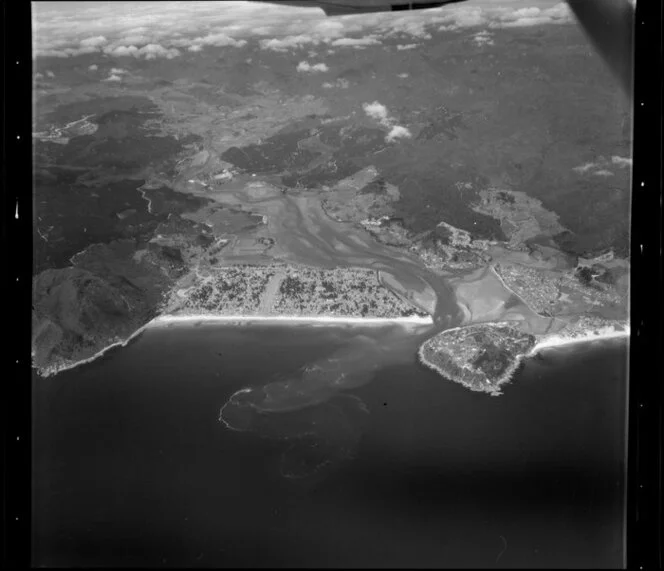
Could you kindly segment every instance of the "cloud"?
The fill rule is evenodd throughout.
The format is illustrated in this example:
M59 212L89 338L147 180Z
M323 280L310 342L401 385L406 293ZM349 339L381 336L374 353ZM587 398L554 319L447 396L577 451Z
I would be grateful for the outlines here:
M341 38L331 41L330 45L337 47L352 46L363 46L379 44L382 43L373 35L361 38Z
M486 31L483 31L478 33L473 36L473 41L479 46L490 45L494 45L494 42L490 33Z
M346 79L340 78L333 83L329 82L323 82L322 87L326 89L330 89L336 87L344 89L346 89L349 87L349 83Z
M46 76L50 78L54 78L55 77L55 73L53 71L49 70L46 71Z
M445 24L440 29L449 30L481 26L486 24L488 20L488 15L482 8L476 7L463 7L458 9L455 13L451 13L448 17L444 18Z
M547 24L556 23L564 23L572 21L571 11L566 3L561 2L550 8L544 9L537 7L532 7L522 8L512 11L508 11L498 16L497 21L491 22L489 27L520 27Z
M544 0L531 0L517 5L514 0L491 1L479 0L480 5L471 7L450 5L439 8L395 13L375 13L327 18L319 8L233 1L217 2L200 1L194 2L90 2L80 3L58 2L34 2L32 15L34 51L37 57L48 56L66 58L88 53L102 52L114 56L130 55L147 59L179 57L180 49L196 52L207 46L222 48L241 48L251 39L258 40L262 49L284 51L322 44L330 46L360 48L379 44L383 38L395 37L422 40L431 39L431 31L436 29L451 30L481 26L498 28L560 23L573 21L568 6L562 2L546 8Z
M630 167L632 166L632 159L630 158L626 158L618 156L612 156L611 160L613 164L621 168Z
M167 59L172 59L180 55L180 51L176 48L166 48L158 44L148 44L140 48L134 45L126 46L106 47L103 53L116 57L125 57L132 56L136 58L143 58L147 60L155 59L159 57L163 57Z
M408 128L398 125L393 125L394 120L390 115L386 106L377 101L370 103L364 103L363 108L366 114L371 118L378 121L382 126L390 129L385 138L386 143L392 142L400 138L411 138L412 135Z
M312 44L317 45L321 42L309 35L301 34L294 36L287 36L281 39L274 38L260 41L259 43L262 49L266 49L275 51L284 52L294 48L303 48L306 44Z
M192 40L188 39L177 39L172 41L170 44L181 47L186 47L189 49L194 46L207 46L222 47L226 46L239 47L243 47L248 42L245 40L238 40L224 33L214 33L199 37ZM190 50L194 52L199 50Z
M386 142L392 142L397 139L402 138L411 138L412 136L411 132L405 127L396 125L392 127L392 128L388 134L385 138Z
M381 27L387 37L402 35L408 35L420 39L432 39L426 28L429 24L426 18L423 18L419 15L408 14L404 16L384 21Z
M110 76L102 80L102 81L113 82L118 82L122 81L122 77L119 75L115 74L111 74Z
M590 162L573 168L572 170L580 174L584 174L590 170L597 168L600 165L597 163Z
M84 39L80 41L80 47L98 47L106 44L109 41L103 36L95 36L97 37L92 37Z
M376 120L383 124L389 125L389 115L386 106L382 104L377 101L370 103L363 103L363 109L367 115L371 118Z
M148 44L137 51L138 57L142 56L146 59L155 59L158 57L166 57L167 59L171 59L180 55L180 51L176 48L165 48L159 44Z
M93 64L88 67L88 70L92 71L96 71L98 70L98 66L95 64Z
M588 162L571 169L579 174L591 174L595 176L601 176L606 177L615 175L612 171L608 170L609 162L605 157L601 156L594 162ZM631 159L629 159L617 156L613 156L610 163L620 168L624 168L631 165Z
M397 75L397 77L402 78L408 78L409 76L409 74L407 73L401 73Z
M35 75L35 79L42 79L44 77L42 73L38 72Z
M312 65L305 61L300 61L296 68L298 72L308 72L312 73L317 72L325 72L329 71L328 66L324 63L319 63Z
M130 73L126 70L121 68L112 68L109 73L112 74L122 75L125 74Z
M138 57L137 55L139 50L136 46L132 45L128 46L116 46L118 47L104 49L104 53L111 56L120 57L131 56Z
M418 44L398 44L397 46L397 50L409 50L418 47Z

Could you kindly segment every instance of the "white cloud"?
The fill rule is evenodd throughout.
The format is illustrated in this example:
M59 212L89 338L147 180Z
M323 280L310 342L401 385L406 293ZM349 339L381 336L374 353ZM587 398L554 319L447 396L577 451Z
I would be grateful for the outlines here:
M502 14L498 16L497 21L490 22L490 27L520 27L556 23L564 23L572 21L571 11L566 3L561 2L550 8L542 9L538 7L526 7L512 11L506 11Z
M40 79L44 77L42 73L38 72L35 75L35 79Z
M386 142L391 142L399 138L411 138L412 136L411 132L405 127L397 125L393 127L385 138Z
M579 174L589 174L606 177L615 175L612 171L608 170L609 162L605 157L601 156L594 162L588 162L571 169ZM629 159L617 156L614 156L610 159L612 164L620 168L624 168L631 165L631 159Z
M54 78L55 77L55 73L53 71L49 70L46 71L46 76L50 78Z
M177 39L172 41L171 45L182 47L196 45L222 47L226 46L239 47L246 45L246 40L238 40L224 33L215 33L196 38L192 40L188 39Z
M155 59L158 57L166 57L167 59L171 59L180 55L180 51L176 48L165 48L159 44L148 44L137 51L137 55L145 57L145 59Z
M112 75L114 74L121 75L129 73L127 70L120 68L112 68L109 73Z
M337 47L344 47L353 46L351 47L363 46L379 44L381 42L374 35L370 35L362 38L341 38L334 40L330 42L331 45Z
M481 26L487 24L488 17L484 9L477 7L465 7L465 6L457 10L456 13L450 15L445 21L449 23L442 27L447 30L452 29L464 28Z
M418 47L418 44L398 44L397 46L397 50L409 50Z
M305 61L301 61L297 66L297 71L302 72L308 72L312 73L317 72L325 72L329 71L328 66L324 63L319 63L312 65Z
M572 170L578 173L583 174L584 174L590 170L595 169L600 165L598 163L590 162L589 162L582 165L573 168Z
M478 33L473 36L473 41L479 46L490 45L494 45L494 42L490 33L486 31L483 31Z
M371 118L376 120L384 124L389 124L389 115L386 106L382 104L377 101L370 103L363 103L363 109L367 115Z
M189 52L190 51L193 52L197 52L202 51L203 47L202 45L198 44L196 45L192 45L187 48Z
M113 82L118 82L122 81L122 77L120 75L112 74L110 76L102 80L102 81Z
M385 138L385 142L392 142L400 138L411 138L412 136L408 128L398 125L393 125L394 119L390 116L386 106L377 101L370 103L364 103L363 108L366 114L371 118L378 121L382 126L390 129Z
M98 66L95 64L93 64L88 67L88 69L91 71L96 71L98 70Z
M267 49L275 51L285 52L293 48L301 48L305 45L310 44L318 45L319 41L311 36L304 34L292 35L280 39L274 38L260 41L259 43L262 49Z
M132 56L136 58L143 58L147 60L155 59L159 57L163 57L167 59L172 59L180 55L180 51L176 48L166 48L158 44L148 44L140 48L133 45L127 46L106 47L103 53L116 57L125 57Z
M92 37L84 39L80 41L80 47L98 47L106 44L109 41L103 36L95 36L97 37Z
M104 49L104 53L113 56L117 57L132 56L137 57L137 55L139 50L140 49L133 45L128 46L116 46L118 47Z
M381 27L384 31L386 36L407 35L420 39L431 39L432 36L425 30L429 23L425 15L424 19L420 14L408 14L403 16L384 21Z
M340 78L333 83L329 82L323 82L322 87L326 89L330 89L336 87L343 89L347 89L349 87L349 83L346 79Z
M200 46L243 47L249 38L259 39L262 49L283 51L321 44L359 48L379 44L383 37L397 37L422 40L431 38L431 29L453 30L478 26L505 27L559 23L572 21L569 8L562 2L546 8L544 0L532 0L519 5L513 0L494 1L480 0L480 6L447 6L427 10L396 13L375 13L327 18L319 8L232 1L218 2L199 1L195 2L87 2L83 3L37 2L33 3L33 30L34 52L37 56L72 57L86 53L102 52L111 55L130 55L147 59L177 57L180 52L176 48L200 52Z
M632 166L632 159L630 158L626 158L618 156L612 156L612 164L613 164L621 168L630 167Z
M409 74L407 73L401 73L397 75L397 77L402 78L408 78L409 76Z

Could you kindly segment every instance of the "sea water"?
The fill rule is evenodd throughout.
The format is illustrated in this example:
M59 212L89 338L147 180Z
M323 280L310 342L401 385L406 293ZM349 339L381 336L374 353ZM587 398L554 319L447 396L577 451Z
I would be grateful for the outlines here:
M472 392L420 365L412 348L380 352L381 334L374 328L180 325L148 330L126 347L113 350L94 362L33 383L33 565L40 566L86 565L153 566L618 567L622 565L626 380L626 342L615 340L551 349L527 361L499 398Z

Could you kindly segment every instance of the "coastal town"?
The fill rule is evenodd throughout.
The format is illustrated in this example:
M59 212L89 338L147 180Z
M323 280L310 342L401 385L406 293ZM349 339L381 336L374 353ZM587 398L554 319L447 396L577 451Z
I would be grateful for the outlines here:
M379 281L376 271L362 268L342 267L328 269L286 264L280 265L241 265L210 269L186 277L166 302L163 313L174 315L200 315L205 314L243 316L307 316L381 318L426 317L426 313L396 295Z

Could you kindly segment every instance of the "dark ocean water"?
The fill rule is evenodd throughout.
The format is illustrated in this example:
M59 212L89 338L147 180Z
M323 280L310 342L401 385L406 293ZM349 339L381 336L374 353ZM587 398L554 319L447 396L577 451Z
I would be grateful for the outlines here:
M551 351L527 363L499 398L469 391L418 364L413 350L389 358L371 349L370 337L357 338L357 330L270 327L224 327L205 325L148 330L128 347L112 351L97 361L46 379L34 379L33 562L35 566L217 566L621 567L627 346L620 340ZM341 392L329 370L317 377L311 363L339 363L345 380ZM219 421L220 410L238 390L251 387L223 410L234 431ZM299 390L302 376L316 391Z

